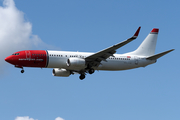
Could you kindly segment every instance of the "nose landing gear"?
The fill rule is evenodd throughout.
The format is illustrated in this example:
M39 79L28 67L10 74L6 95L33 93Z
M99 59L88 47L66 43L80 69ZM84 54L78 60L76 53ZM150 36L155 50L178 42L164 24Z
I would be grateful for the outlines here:
M23 66L15 65L16 68L21 68L21 70L22 68L21 73L25 73L24 72Z
M24 73L24 70L22 68L21 73Z

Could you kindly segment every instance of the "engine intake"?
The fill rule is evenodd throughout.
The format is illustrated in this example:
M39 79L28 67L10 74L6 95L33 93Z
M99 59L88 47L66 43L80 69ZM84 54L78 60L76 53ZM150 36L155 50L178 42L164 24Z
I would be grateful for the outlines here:
M53 76L56 76L67 77L71 75L71 72L68 70L64 69L54 68L53 71Z

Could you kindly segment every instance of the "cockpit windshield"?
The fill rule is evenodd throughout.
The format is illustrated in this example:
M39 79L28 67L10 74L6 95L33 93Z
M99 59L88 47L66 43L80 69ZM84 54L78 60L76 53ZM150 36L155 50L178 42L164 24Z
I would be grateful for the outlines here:
M21 53L14 53L11 55L19 55Z

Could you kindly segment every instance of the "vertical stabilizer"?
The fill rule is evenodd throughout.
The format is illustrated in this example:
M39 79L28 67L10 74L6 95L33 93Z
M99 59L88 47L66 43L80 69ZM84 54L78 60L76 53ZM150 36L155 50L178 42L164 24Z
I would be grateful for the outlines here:
M146 56L150 56L154 55L156 46L157 40L159 29L155 28L154 28L144 40L138 48L134 51L130 53L127 54L130 54L135 55Z

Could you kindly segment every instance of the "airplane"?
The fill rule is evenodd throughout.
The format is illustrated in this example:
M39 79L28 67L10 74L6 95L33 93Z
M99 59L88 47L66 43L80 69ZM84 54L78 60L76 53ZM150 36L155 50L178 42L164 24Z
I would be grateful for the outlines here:
M92 74L96 71L94 70L116 71L132 69L142 67L146 67L146 66L151 64L156 63L157 59L174 50L174 49L169 50L155 55L155 51L156 45L159 29L157 28L153 28L152 30L137 49L134 51L128 53L120 54L115 54L116 50L129 43L137 38L141 27L139 27L133 36L128 39L124 41L107 48L95 53L83 52L75 52L63 51L41 50L25 50L13 53L12 55L5 58L5 61L13 65L18 68L22 68L21 73L24 73L24 67L50 68L53 68L53 76L66 77L68 77L73 74L80 74L79 78L82 80L84 79L87 73Z

